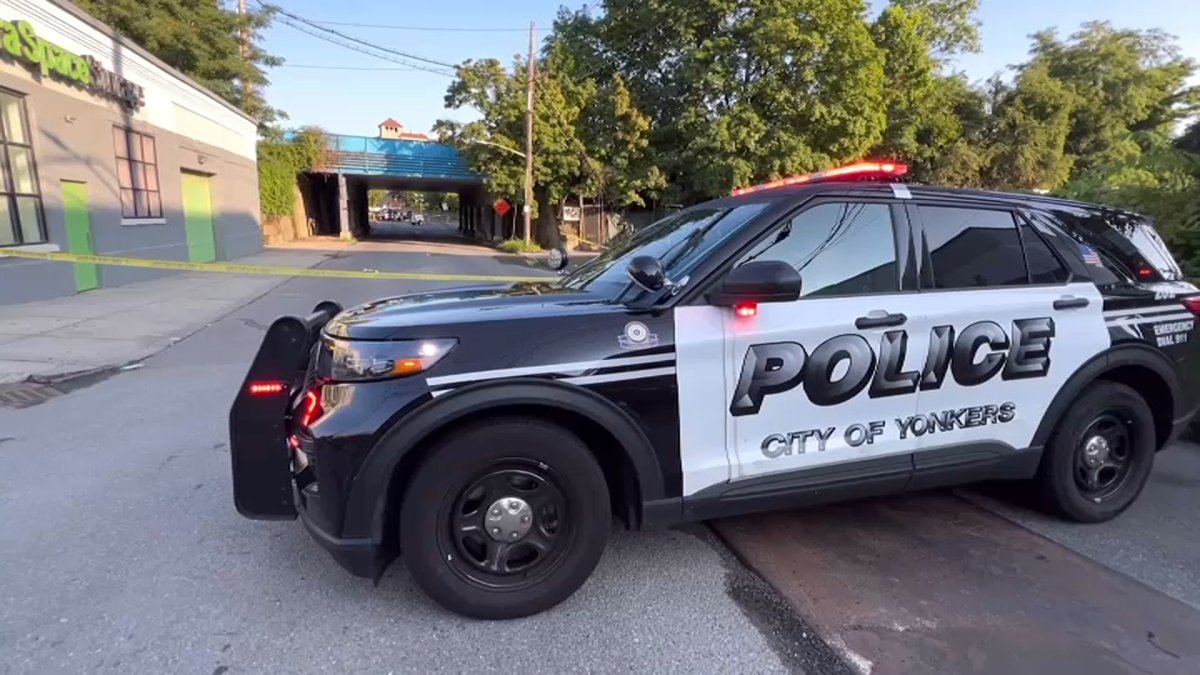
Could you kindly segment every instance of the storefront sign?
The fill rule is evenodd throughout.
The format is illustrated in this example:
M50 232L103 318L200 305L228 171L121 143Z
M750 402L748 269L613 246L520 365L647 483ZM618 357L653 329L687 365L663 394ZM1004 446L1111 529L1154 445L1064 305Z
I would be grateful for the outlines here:
M33 25L25 21L0 21L0 54L39 71L43 77L51 77L82 88L96 95L121 101L128 109L137 110L144 104L144 93L143 88L106 69L92 56L79 56L49 41L37 36Z

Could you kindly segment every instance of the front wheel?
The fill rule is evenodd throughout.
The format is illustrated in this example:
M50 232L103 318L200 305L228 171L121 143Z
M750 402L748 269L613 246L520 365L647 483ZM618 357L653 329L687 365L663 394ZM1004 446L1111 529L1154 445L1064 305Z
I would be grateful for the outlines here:
M1157 448L1153 415L1144 399L1132 388L1118 383L1101 381L1094 384L1069 407L1047 445L1037 479L1045 506L1072 520L1093 523L1112 519L1129 507L1137 498L1149 478Z
M440 605L459 614L482 619L507 619L530 615L557 605L577 590L592 573L603 551L611 520L608 490L603 473L589 449L575 436L559 426L532 419L514 418L488 421L456 433L435 447L412 478L401 507L400 526L402 558L419 586Z

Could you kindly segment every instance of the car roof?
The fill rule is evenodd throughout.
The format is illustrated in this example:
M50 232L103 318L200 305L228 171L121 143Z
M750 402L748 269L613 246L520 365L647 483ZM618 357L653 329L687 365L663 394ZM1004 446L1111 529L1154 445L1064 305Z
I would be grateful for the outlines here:
M1039 206L1043 208L1114 214L1141 219L1145 216L1121 209L1055 196L1032 193L995 191L972 188L947 187L894 181L855 181L823 180L815 182L784 186L738 195L727 196L704 202L701 206L712 207L730 207L742 204L785 199L792 201L829 192L852 196L856 194L866 197L894 197L893 185L904 185L913 196L931 198L964 199L997 204Z

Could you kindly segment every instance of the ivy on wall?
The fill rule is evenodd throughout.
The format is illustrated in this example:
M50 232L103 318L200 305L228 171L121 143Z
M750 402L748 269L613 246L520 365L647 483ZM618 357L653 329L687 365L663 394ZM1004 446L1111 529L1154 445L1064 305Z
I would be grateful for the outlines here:
M305 127L290 133L273 135L259 141L257 147L261 210L264 217L293 215L295 188L302 172L317 170L326 164L327 143L324 131L316 127Z

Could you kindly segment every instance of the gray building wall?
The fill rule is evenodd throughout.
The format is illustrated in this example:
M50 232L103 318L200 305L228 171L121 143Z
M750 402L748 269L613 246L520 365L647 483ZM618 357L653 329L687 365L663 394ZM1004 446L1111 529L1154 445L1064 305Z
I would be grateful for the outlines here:
M184 170L209 176L217 258L224 261L262 251L257 169L253 160L136 120L130 120L113 106L89 103L41 85L30 72L6 62L0 65L0 87L25 96L49 243L68 250L60 182L77 181L88 184L91 233L96 254L183 261L188 259L183 208L182 177ZM122 218L112 126L124 126L155 137L163 215L162 222L134 224ZM0 305L44 299L76 293L72 264L0 257ZM107 266L99 267L100 287L117 286L166 275L173 271Z

